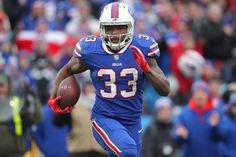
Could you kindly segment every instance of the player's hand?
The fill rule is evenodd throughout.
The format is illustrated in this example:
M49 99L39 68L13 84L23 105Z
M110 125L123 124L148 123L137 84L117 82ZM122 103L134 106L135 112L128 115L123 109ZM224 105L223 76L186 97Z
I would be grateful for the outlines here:
M57 96L56 98L50 98L48 101L48 105L52 110L54 113L60 114L64 114L70 112L75 108L71 106L69 106L63 109L60 109L59 104L58 106L58 102L61 98L61 96Z
M143 54L140 50L140 49L133 45L130 45L129 47L131 50L133 56L135 60L138 65L142 70L144 73L149 71L150 68L148 63L145 58Z

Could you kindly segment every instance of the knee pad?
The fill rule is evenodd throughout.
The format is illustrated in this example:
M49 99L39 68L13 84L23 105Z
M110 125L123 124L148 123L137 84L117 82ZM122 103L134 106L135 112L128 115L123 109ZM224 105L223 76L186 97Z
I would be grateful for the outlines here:
M119 157L138 157L138 154L137 149L123 149L122 152Z

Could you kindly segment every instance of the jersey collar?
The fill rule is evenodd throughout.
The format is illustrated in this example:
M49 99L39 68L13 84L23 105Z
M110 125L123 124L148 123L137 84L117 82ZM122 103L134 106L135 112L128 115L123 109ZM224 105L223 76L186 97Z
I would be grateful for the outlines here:
M114 53L107 48L106 43L105 45L102 41L102 46L106 53L107 52L109 54L120 54L124 53L124 52L129 46L132 41L131 39L130 41L126 46L116 53Z

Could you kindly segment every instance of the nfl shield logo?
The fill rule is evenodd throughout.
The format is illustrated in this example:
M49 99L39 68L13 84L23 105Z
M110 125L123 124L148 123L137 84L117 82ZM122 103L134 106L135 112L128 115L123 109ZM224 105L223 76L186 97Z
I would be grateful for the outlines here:
M119 60L119 55L114 55L114 60Z

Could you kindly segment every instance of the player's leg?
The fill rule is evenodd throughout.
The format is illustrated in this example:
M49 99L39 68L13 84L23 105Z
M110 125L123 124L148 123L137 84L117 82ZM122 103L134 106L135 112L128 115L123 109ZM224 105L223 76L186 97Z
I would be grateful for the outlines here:
M141 150L142 136L141 138L142 131L141 118L140 121L136 121L138 122L134 125L127 125L126 128L128 130L128 134L130 135L133 140L134 138L134 140L137 145L137 149L138 155L137 157L140 157Z
M93 133L95 138L100 145L109 153L110 157L118 157L116 156L123 157L138 157L138 151L137 145L135 141L129 134L127 129L121 124L117 121L112 119L106 118L99 118L97 119L92 121L93 127Z

